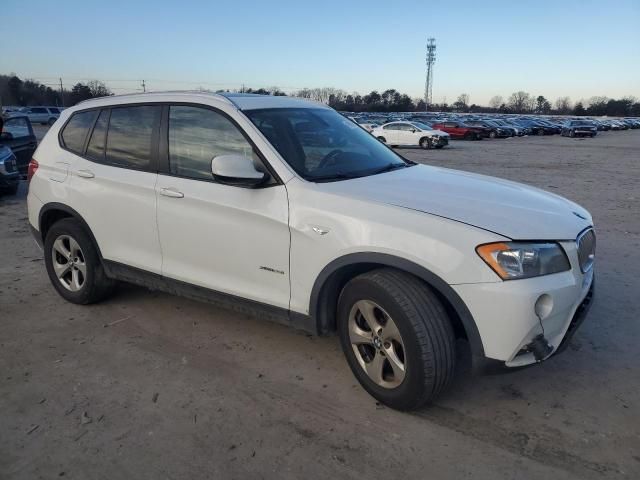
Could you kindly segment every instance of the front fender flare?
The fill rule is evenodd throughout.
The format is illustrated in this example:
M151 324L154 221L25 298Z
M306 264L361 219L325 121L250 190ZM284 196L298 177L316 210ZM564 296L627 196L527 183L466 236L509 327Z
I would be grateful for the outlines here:
M314 282L310 298L309 313L317 322L321 322L322 312L321 293L324 286L333 273L344 267L355 266L361 264L372 264L399 269L420 278L444 298L456 312L463 326L470 346L474 365L481 359L485 358L483 344L475 320L466 305L453 288L438 276L427 269L409 260L392 255L374 252L363 252L344 255L334 260L324 267ZM323 331L323 325L317 324L318 331Z

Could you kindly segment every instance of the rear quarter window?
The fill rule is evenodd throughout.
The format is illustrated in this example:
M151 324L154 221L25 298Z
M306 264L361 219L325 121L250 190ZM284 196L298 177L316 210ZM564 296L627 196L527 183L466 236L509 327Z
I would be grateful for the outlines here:
M154 141L154 137L159 127L161 106L143 106L121 107L112 108L110 118L107 136L106 155L106 162L113 165L122 167L142 170L150 167Z
M78 154L83 154L84 145L88 132L92 126L98 111L85 111L74 113L63 129L61 135L63 146L67 149Z

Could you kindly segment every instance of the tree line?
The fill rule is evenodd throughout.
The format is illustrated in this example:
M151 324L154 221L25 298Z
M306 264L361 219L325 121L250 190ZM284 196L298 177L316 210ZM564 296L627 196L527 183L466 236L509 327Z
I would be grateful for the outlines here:
M524 91L516 91L506 98L498 95L491 98L488 105L479 105L471 102L469 94L463 93L451 105L445 102L429 105L428 110L442 112L478 113L552 114L586 116L640 116L640 103L633 97L615 99L599 96L573 103L568 96L557 98L553 103L542 95L533 95ZM13 75L0 75L0 104L19 106L46 105L55 106L71 106L83 100L114 94L103 82L95 80L84 83L76 83L71 90L54 88L34 80L27 79L23 80ZM349 93L340 89L329 87L307 88L290 93L291 95L324 103L340 111L363 112L426 112L427 107L423 99L413 99L408 95L393 89L388 89L381 92L375 91L362 95L357 92ZM244 87L235 91L239 92L278 96L287 94L276 87L253 89Z
M86 83L78 82L70 90L66 89L53 88L35 80L27 79L23 80L15 75L0 75L0 104L14 106L33 106L37 105L54 106L72 106L82 101L98 97L113 95L111 91L104 83L97 80L93 80Z

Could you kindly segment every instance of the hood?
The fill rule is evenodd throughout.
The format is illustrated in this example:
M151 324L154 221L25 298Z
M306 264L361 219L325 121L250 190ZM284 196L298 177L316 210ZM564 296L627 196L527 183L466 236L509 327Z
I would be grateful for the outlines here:
M592 225L591 215L580 206L564 198L533 187L492 177L454 170L421 165L346 181L334 182L322 185L329 191L349 197L401 207L439 216L472 225L513 239L528 240L564 240L575 239L582 230Z
M447 133L440 130L434 129L435 130L424 131L427 133L433 136L447 137L451 136Z

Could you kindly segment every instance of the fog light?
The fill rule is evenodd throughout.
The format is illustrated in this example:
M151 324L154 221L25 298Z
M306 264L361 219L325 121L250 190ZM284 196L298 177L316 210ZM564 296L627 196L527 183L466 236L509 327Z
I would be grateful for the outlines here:
M549 316L553 308L553 300L551 296L547 294L543 294L536 300L534 308L535 313L541 321Z

